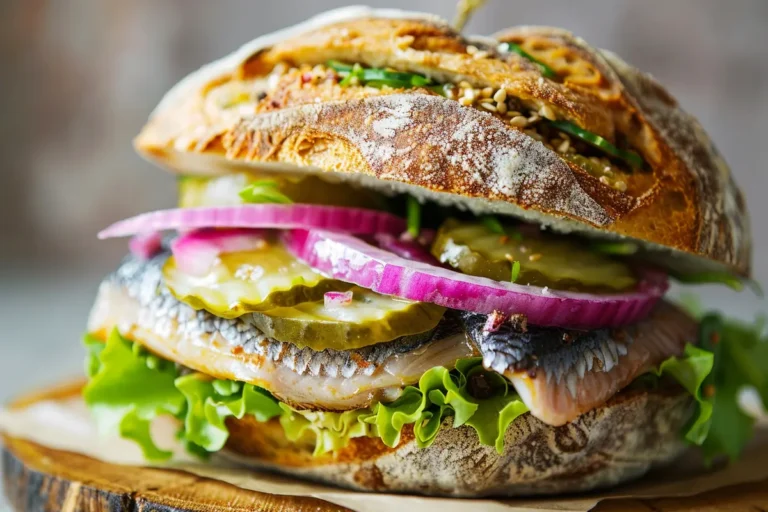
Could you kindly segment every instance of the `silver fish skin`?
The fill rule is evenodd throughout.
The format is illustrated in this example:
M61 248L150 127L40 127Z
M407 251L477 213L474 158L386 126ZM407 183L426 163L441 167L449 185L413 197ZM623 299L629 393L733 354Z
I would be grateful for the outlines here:
M395 340L349 351L329 350L317 351L268 338L252 322L249 314L233 319L220 318L204 310L196 310L176 299L164 284L162 269L169 255L166 251L146 261L132 256L126 257L120 267L106 280L121 287L147 311L154 316L153 322L157 331L165 320L174 320L183 333L189 336L218 334L232 347L242 347L244 353L260 356L287 367L299 375L339 377L350 377L354 375L372 375L388 360L395 356L408 354L433 341L461 333L461 327L456 320L445 320L435 329L427 333L399 338Z

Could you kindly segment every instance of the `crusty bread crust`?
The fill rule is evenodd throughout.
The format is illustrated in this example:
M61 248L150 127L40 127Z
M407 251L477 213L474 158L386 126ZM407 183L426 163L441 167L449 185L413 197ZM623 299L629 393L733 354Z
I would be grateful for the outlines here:
M649 391L624 391L602 406L561 427L552 427L527 414L516 419L506 433L504 453L500 455L491 447L479 445L475 431L470 427L452 428L448 418L432 446L422 449L417 448L411 430L404 430L400 445L393 449L386 447L379 439L357 438L336 454L313 457L311 444L293 444L287 441L277 420L262 425L254 420L228 421L231 433L224 455L246 464L363 491L398 492L467 497L537 495L583 491L615 485L641 476L654 466L665 464L679 455L684 448L680 434L692 410L692 401L687 394L675 387Z
M749 273L749 223L743 200L721 158L694 119L683 112L656 83L613 56L606 56L564 31L529 27L506 32L498 38L540 45L545 41L562 57L564 78L556 82L543 77L536 66L514 53L497 53L492 39L473 41L487 57L468 52L468 41L437 20L414 17L378 16L376 11L361 11L356 19L340 21L336 12L327 23L317 22L303 34L256 45L221 64L190 77L162 103L136 141L137 149L147 156L180 172L228 172L221 162L246 166L267 166L321 173L326 171L368 186L412 193L420 197L481 211L519 216L564 231L635 238L647 242L652 249L667 248L676 256L695 255L684 262L687 267L727 268L743 274ZM627 176L628 191L615 190L540 143L482 111L420 89L394 91L342 100L328 98L318 91L314 102L283 104L269 97L272 109L256 102L231 108L222 105L220 95L228 90L254 92L268 89L264 77L279 63L314 65L333 59L422 73L439 81L467 81L474 87L500 88L534 106L548 106L559 116L611 140L623 137L640 152L652 170Z

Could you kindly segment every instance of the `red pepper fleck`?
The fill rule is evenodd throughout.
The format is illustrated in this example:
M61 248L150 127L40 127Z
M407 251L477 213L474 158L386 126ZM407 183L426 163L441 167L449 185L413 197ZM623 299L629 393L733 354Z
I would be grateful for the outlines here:
M313 74L310 72L306 72L302 74L301 78L301 82L304 84L312 82L313 78Z
M716 391L715 385L709 384L703 388L703 393L706 398L710 398L714 396Z
M721 336L719 332L715 331L711 333L710 337L710 341L713 345L717 345L721 340Z
M231 349L231 353L234 355L238 355L243 353L244 351L243 347L241 346L237 346Z

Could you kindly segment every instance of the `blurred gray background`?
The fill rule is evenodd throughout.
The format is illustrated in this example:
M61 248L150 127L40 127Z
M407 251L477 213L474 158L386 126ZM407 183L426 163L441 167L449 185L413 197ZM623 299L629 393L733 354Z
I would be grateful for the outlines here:
M130 143L165 90L191 70L236 48L250 38L297 22L320 11L348 3L340 0L221 1L187 0L94 1L90 0L1 0L0 5L0 311L0 403L21 391L79 373L82 356L79 340L99 279L117 264L126 247L125 241L96 242L95 233L113 220L151 209L169 207L174 204L174 179L135 156ZM763 0L581 0L493 0L471 20L467 33L489 33L514 24L548 24L566 27L600 47L612 49L634 64L656 75L703 124L713 136L746 193L754 222L755 254L768 254L768 199L768 174L765 162L768 145L768 4ZM736 296L725 290L704 290L710 303L747 317L764 307L747 294ZM430 11L452 18L455 0L370 0L373 5ZM755 277L768 282L768 263L760 257L755 258Z

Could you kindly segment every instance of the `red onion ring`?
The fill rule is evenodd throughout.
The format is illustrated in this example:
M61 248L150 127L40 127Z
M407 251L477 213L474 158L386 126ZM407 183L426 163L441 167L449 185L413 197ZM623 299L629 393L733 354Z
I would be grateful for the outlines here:
M265 243L262 231L247 229L225 230L205 229L182 234L171 243L171 250L174 256L176 266L182 271L192 275L199 276L205 275L213 265L220 254L260 249Z
M190 208L163 210L146 213L117 222L98 234L100 239L128 236L144 232L170 230L188 230L204 228L264 228L287 229L321 229L329 231L366 235L381 233L398 234L405 230L406 224L403 219L385 212L356 208L301 204L269 204Z
M645 317L668 288L666 276L658 273L647 273L634 292L607 295L567 292L503 282L464 274L425 263L409 260L370 245L357 238L342 234L319 231L298 230L287 233L287 246L295 256L322 273L381 293L417 301L430 302L450 308L487 314L497 311L508 315L519 314L525 315L529 322L536 325L583 329L620 326L634 323Z
M416 241L407 239L402 236L397 237L388 233L380 233L373 236L373 239L378 247L385 250L393 253L406 259L436 265L440 264L436 258L422 245Z
M147 260L159 253L162 249L162 234L156 231L137 234L129 241L129 249L132 254L140 259Z

